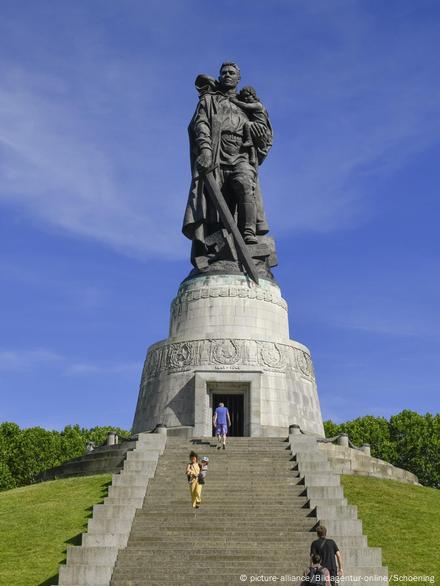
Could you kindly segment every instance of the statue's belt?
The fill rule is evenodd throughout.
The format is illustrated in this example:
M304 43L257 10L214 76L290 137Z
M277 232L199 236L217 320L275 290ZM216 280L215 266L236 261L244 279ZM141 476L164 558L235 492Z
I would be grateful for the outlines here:
M221 133L221 138L227 140L231 142L240 143L244 140L242 134L233 133L231 132L226 131Z

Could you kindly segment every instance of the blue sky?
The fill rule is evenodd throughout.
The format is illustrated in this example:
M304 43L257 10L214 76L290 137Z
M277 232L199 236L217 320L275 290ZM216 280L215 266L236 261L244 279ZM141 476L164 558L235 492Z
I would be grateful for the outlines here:
M0 25L0 174L0 420L57 429L67 424L131 426L147 346L167 336L170 302L189 269L190 243L180 233L190 178L186 129L196 103L195 76L200 72L216 75L223 59L240 63L243 84L255 86L270 114L276 143L260 173L272 235L276 238L280 263L275 275L289 304L291 337L309 346L314 361L323 416L339 422L366 414L389 416L405 408L438 413L440 369L439 267L440 53L440 8L434 0L380 0L162 1L3 1Z

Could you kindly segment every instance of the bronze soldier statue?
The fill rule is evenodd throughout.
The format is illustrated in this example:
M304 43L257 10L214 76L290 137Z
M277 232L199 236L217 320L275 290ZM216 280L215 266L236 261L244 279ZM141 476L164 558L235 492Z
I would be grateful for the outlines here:
M246 86L238 95L236 90L240 77L239 67L234 63L227 62L222 64L218 81L206 75L199 75L196 79L196 86L200 94L198 105L189 126L192 181L183 224L183 232L192 242L191 261L198 271L204 272L219 266L218 262L235 261L234 248L237 244L228 239L229 228L222 221L216 206L208 195L204 179L205 173L211 171L244 241L254 258L266 259L265 264L267 269L277 263L267 261L271 252L274 261L274 250L269 250L268 239L261 238L268 230L258 178L258 167L264 160L272 144L272 130L266 110L257 97L254 89Z

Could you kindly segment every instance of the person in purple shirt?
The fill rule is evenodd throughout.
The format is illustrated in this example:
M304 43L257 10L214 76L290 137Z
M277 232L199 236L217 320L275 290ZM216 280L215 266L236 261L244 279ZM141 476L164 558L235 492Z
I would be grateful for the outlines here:
M216 409L213 418L213 425L215 429L215 433L217 437L218 442L217 449L221 449L221 441L223 449L226 449L226 438L228 430L228 426L231 427L231 421L228 409L221 401Z

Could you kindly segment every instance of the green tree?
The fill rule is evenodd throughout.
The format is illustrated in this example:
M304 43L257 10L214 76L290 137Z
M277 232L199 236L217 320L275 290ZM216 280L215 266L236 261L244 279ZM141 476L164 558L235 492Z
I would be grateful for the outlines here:
M112 431L118 434L121 438L129 437L130 433L129 432L118 427L105 426L103 427L96 427L89 429L82 430L87 442L88 441L93 441L97 446L105 443L107 438L107 434Z
M61 454L60 452L61 463L81 456L84 454L87 440L86 435L86 430L82 430L78 424L73 426L66 426L60 434L61 444Z
M332 420L327 420L323 423L324 427L325 437L328 438L332 438L338 435L343 432L340 429L341 426L339 424L335 424Z
M389 422L384 418L367 415L345 423L341 426L344 432L347 433L352 443L359 447L363 444L370 444L372 456L394 463L396 456L395 446L390 436Z
M0 460L0 491L7 490L15 487L16 485L15 481L8 466L4 461Z
M11 447L12 451L9 463L10 470L18 486L29 484L35 481L39 473L46 469L51 468L62 462L60 436L59 432L46 430L40 427L34 427L32 428L24 429L15 439Z
M340 424L336 424L331 421L326 421L324 425L326 437L333 437L345 432L349 436L349 440L356 446L359 447L364 444L370 444L371 452L372 456L392 462L396 456L394 444L390 437L389 424L385 418L368 415Z
M84 454L87 441L93 441L98 446L105 443L109 431L114 431L121 437L127 437L129 432L120 428L108 426L96 427L89 429L82 428L78 425L66 426L63 431L52 431L37 427L22 429L15 423L6 422L0 425L0 491L17 486L22 486L35 482L40 473Z
M405 410L390 418L390 430L391 436L396 446L396 458L394 463L398 466L416 474L422 484L440 488L440 415L434 415L428 414L422 415L410 410Z
M16 482L10 469L10 465L13 458L12 455L14 445L21 433L21 430L17 424L9 422L0 423L0 490L7 490L16 486Z

